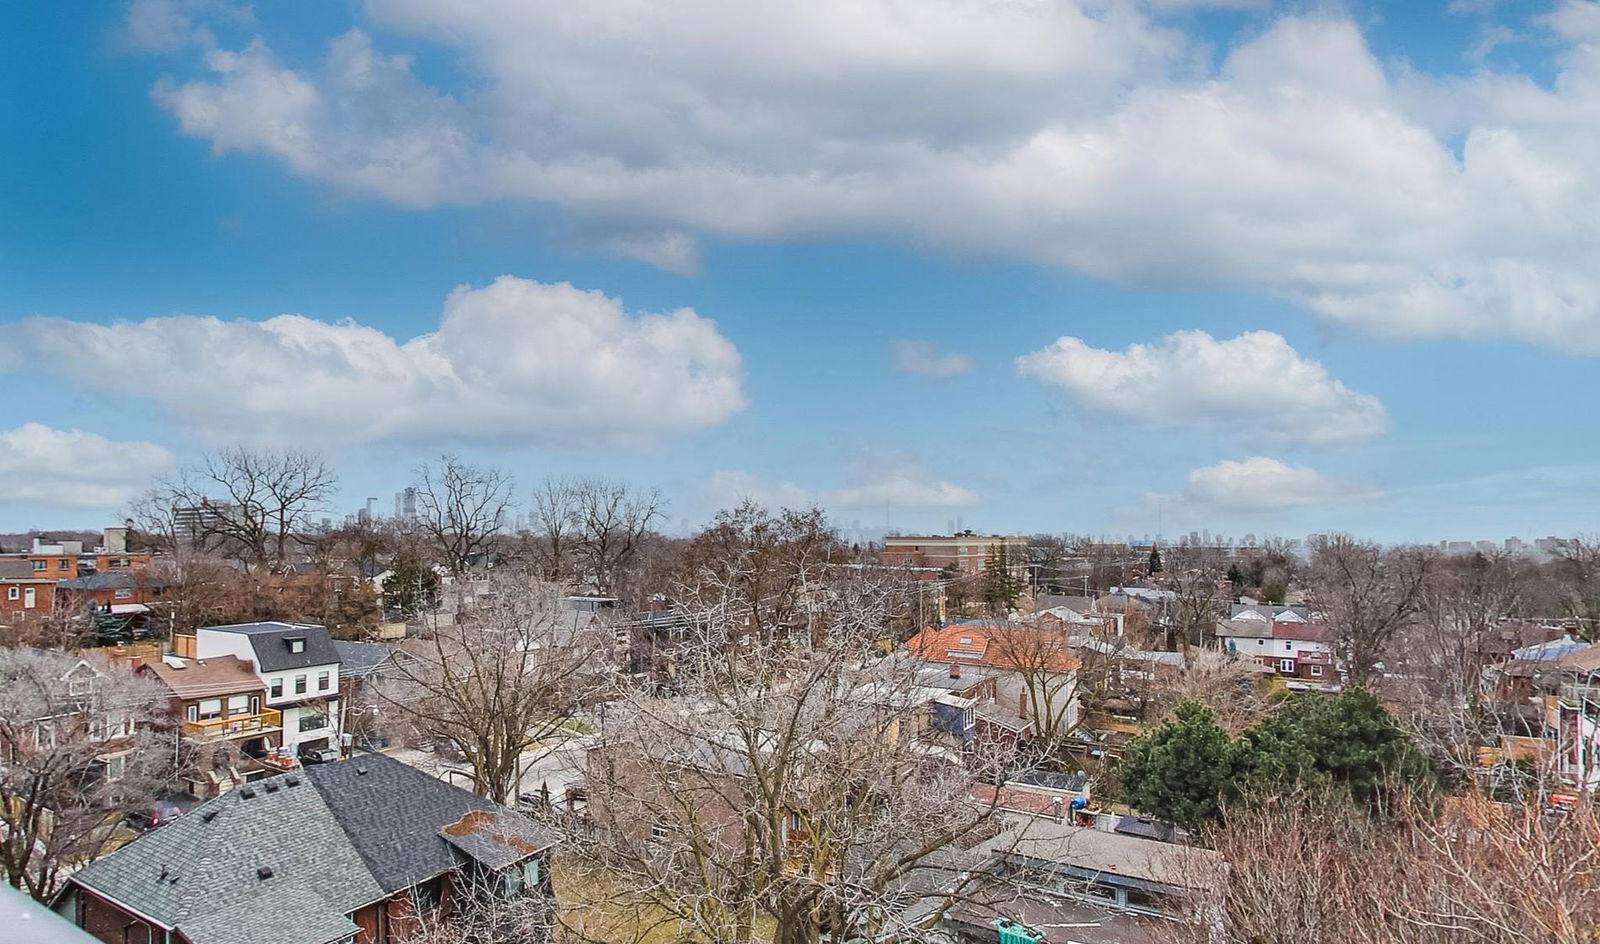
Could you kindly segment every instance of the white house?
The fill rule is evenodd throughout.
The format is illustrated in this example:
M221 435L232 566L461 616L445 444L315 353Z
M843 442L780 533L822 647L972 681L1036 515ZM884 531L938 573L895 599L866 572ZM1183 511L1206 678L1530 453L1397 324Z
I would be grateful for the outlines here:
M281 622L264 622L199 628L195 639L197 659L233 655L249 663L268 690L266 705L283 712L283 747L297 753L303 749L340 746L340 659L326 628L322 625Z
M1273 608L1277 612L1263 612L1262 608L1236 607L1232 618L1218 623L1217 634L1219 645L1231 654L1250 659L1271 669L1293 688L1336 688L1339 682L1331 634L1325 627L1292 608Z

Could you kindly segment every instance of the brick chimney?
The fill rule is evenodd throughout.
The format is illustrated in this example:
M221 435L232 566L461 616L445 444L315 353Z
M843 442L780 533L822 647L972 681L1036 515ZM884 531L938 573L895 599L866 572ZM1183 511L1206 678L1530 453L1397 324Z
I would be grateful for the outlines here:
M961 671L959 662L951 661L949 669L949 677L953 679L959 679L961 676Z

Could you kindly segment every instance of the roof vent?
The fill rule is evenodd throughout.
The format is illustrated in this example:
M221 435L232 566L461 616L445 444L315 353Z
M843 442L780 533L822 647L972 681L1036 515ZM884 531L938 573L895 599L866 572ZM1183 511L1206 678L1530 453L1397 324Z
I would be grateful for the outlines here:
M289 774L284 779L284 785L287 787L291 787L299 785L301 781L299 776L294 774Z
M274 779L269 779L262 784L267 793L273 793L277 792L281 785Z
M273 869L269 866L260 866L256 871L259 880L263 880L270 879L273 875Z
M363 776L368 773L368 769L363 766L356 767L356 772L358 776Z
M250 799L256 797L256 792L253 786L246 785L239 788L238 793L242 799Z
M218 815L219 811L218 809L212 808L204 811L201 815L203 821L209 823Z

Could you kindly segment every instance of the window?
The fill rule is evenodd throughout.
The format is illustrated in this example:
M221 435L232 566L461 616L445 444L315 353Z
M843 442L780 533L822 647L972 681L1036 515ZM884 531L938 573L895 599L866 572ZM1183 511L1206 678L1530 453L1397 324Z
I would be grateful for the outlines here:
M1258 647L1264 646L1266 641L1263 639L1258 639L1256 640Z
M38 571L45 570L48 562L43 560L34 560L32 563L32 569Z
M36 589L32 587L27 587L24 591L23 605L24 609L31 609L35 607L36 603Z
M65 570L69 569L70 564L69 560L65 558L62 558L57 560L57 570Z
M18 600L20 597L20 588L14 585L8 587L8 600Z
M227 711L230 716L246 714L250 713L250 696L246 694L229 696Z
M308 682L308 677L305 675L299 675L295 677L294 686L294 690L295 694L303 694L307 692Z
M1293 645L1292 641L1285 641L1284 645L1285 651L1293 651Z
M200 701L198 705L200 720L209 720L221 717L222 707L222 702L219 697L218 699L208 699Z
M303 653L305 650L305 640L302 638L292 638L287 641L291 653Z
M127 599L133 597L133 590L130 588L118 588L113 591L113 597L116 599Z
M661 821L656 821L651 825L650 838L651 842L665 842L669 836L669 828L665 822Z
M1323 674L1323 668L1319 665L1312 665L1309 669L1309 674L1314 677L1321 677Z
M283 695L283 688L284 684L282 678L276 678L271 681L270 694L270 698L281 698Z
M1285 673L1293 673L1295 669L1295 661L1291 659L1281 659L1279 662L1279 671Z
M329 689L331 682L331 673L328 671L324 671L319 674L318 683L318 691L325 691Z
M125 754L107 756L104 762L105 779L109 781L115 781L123 778L125 771Z
M431 913L440 907L442 895L442 877L435 877L413 887L412 892L413 903L415 912L419 914Z
M197 722L199 719L197 705L192 704L187 706L186 711L186 719L191 722Z

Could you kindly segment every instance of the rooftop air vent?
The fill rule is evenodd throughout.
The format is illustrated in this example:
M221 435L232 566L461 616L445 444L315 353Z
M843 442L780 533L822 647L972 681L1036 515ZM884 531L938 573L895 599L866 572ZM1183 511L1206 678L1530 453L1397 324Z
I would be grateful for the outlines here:
M368 769L363 766L356 767L356 772L358 776L363 776L368 773Z
M253 786L247 785L239 788L238 793L242 799L250 799L256 797L256 792Z
M203 821L209 823L219 814L219 809L206 809L201 815Z
M273 875L273 869L269 866L261 866L256 871L258 878L262 880L270 879Z
M281 785L274 779L269 779L262 784L267 793L273 793L277 792Z
M287 787L291 787L299 785L301 781L299 776L294 774L289 774L284 779L284 785Z

